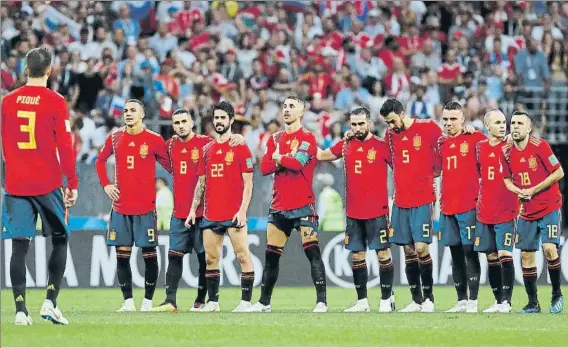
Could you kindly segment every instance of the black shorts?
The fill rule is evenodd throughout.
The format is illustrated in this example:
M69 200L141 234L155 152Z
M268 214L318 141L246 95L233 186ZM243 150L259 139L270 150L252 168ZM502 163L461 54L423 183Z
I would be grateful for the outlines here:
M389 226L388 221L388 215L369 219L356 219L348 217L347 218L345 241L345 248L354 252L359 252L368 250L383 250L389 248L390 244L388 240L388 230Z
M200 227L202 231L209 229L218 234L223 235L227 232L229 228L238 228L237 223L230 220L222 221L213 221L207 220L204 216L203 218L199 227Z
M309 205L296 209L281 211L270 209L269 212L268 223L272 224L279 229L284 232L287 237L290 237L292 230L295 229L299 231L301 227L309 227L318 232L318 218L314 204L309 204Z

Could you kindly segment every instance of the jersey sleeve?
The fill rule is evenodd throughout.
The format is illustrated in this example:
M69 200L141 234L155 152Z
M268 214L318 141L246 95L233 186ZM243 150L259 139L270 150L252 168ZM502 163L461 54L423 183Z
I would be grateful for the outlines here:
M442 155L442 149L444 144L446 140L446 136L440 136L436 141L436 146L433 152L434 154L434 172L436 173L440 173L442 169L442 164L443 160Z
M270 136L267 142L267 149L266 153L262 156L260 168L263 175L269 175L277 171L278 167L276 162L271 158L276 148L275 140L274 136Z
M108 177L106 167L106 162L113 153L113 148L112 139L113 135L112 134L107 137L104 145L100 151L97 157L95 164L96 169L101 185L104 187L111 183Z
M198 176L206 175L205 174L205 165L206 159L208 155L209 151L209 146L205 146L203 152L203 156L201 156L198 160Z
M57 148L59 155L61 168L67 179L69 189L78 189L78 178L76 172L76 163L72 144L71 129L68 110L64 97L60 97L57 104L58 113L55 130L57 142Z
M239 165L242 173L250 173L254 172L253 165L252 155L248 146L243 144L239 146L240 157L239 160Z
M478 142L475 147L476 169L477 167L478 175L481 175L481 160L480 156L481 152L481 142Z
M504 178L512 178L512 173L510 167L509 161L510 157L510 146L505 146L500 153L500 170Z
M392 168L392 157L390 152L390 148L388 144L387 143L383 141L382 143L381 141L382 147L383 160Z
M281 160L281 165L286 168L295 171L301 171L303 167L307 164L309 160L313 159L317 153L315 138L310 133L310 136L303 139L293 157L291 156L283 156Z
M156 159L162 166L162 167L170 173L172 172L171 163L167 153L166 141L165 143L164 139L160 136L156 136L156 146L155 155Z
M550 174L562 166L559 161L553 152L550 146L547 142L542 141L538 148L538 152L537 153L540 158L544 164L545 167Z
M343 147L345 143L345 141L346 140L342 139L330 148L331 153L336 157L340 158L343 157Z

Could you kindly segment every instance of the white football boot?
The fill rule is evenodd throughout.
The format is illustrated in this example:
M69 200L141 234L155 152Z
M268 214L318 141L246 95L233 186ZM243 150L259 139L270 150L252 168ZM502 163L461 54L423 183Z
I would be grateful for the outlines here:
M20 326L25 326L32 325L33 323L33 321L31 317L23 312L17 312L15 318L15 325Z
M256 312L261 313L259 312L267 313L271 312L271 305L265 305L259 302L257 302L249 308L248 312Z
M448 313L465 313L468 307L468 300L461 300L459 301L458 301L456 305L455 305L451 308L448 310L444 312Z
M126 299L122 305L116 312L135 312L137 311L136 307L132 298L128 298L130 299Z
M153 301L145 298L142 301L139 312L150 312L152 309L152 305Z
M422 306L419 304L413 301L411 303L401 310L398 312L403 313L421 312L422 310Z
M345 309L344 312L350 312L348 313L357 312L370 312L370 307L367 298L363 298L365 299L358 300L354 305L349 308Z
M325 313L329 310L328 309L326 304L322 302L318 302L314 310L313 309L313 313Z
M249 312L249 310L252 306L250 302L241 300L241 301L237 307L232 311L233 313L248 312Z
M43 304L40 311L40 316L45 320L50 320L53 324L64 325L68 325L69 321L64 317L60 309L54 306L51 300L46 299Z

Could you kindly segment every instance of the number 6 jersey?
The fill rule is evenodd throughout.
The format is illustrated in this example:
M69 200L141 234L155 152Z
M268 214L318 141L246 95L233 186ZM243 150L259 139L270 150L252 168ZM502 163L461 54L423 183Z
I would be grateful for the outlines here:
M6 165L6 173L5 186L7 193L18 196L34 196L46 194L62 186L62 171L67 179L69 188L76 189L78 185L78 180L75 167L75 156L72 146L71 129L66 101L61 95L42 86L23 86L8 94L2 99L1 116L2 153Z

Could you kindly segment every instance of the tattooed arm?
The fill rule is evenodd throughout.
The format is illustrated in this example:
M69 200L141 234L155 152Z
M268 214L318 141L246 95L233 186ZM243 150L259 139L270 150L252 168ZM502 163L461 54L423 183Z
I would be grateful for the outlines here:
M199 207L202 201L205 189L205 175L200 175L198 182L194 191L194 197L192 203L191 209L187 218L185 222L186 227L190 227L190 226L195 224L196 215L196 211Z

